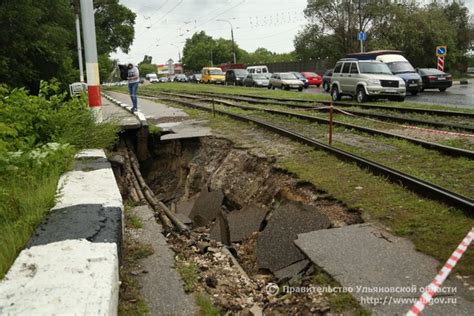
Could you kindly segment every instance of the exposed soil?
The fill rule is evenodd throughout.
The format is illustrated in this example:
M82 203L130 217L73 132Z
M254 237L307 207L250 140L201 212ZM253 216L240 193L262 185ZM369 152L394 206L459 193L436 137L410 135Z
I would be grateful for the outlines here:
M362 222L359 212L348 208L343 204L331 198L328 194L317 189L310 183L298 180L295 176L275 166L273 159L235 147L229 140L213 137L167 141L159 142L151 140L149 146L152 157L141 164L142 175L157 197L169 205L184 201L195 200L202 190L222 190L225 196L222 208L223 214L242 209L245 205L253 204L268 211L267 219L271 216L274 209L286 201L297 202L316 208L329 219L332 227L339 227ZM192 233L188 236L172 233L168 236L168 240L178 259L178 266L196 266L197 280L191 284L192 291L204 293L211 297L213 303L223 312L258 314L259 310L271 315L290 314L325 314L331 312L330 297L317 293L269 295L264 287L270 282L279 282L272 273L258 267L256 256L256 245L259 233L255 232L248 238L240 242L225 246L221 242L209 239L209 227L194 227ZM315 285L313 276L314 272L310 265L287 282L297 286ZM233 253L239 264L232 260L228 249ZM127 197L127 188L121 186L121 192ZM355 312L352 305L345 310L349 313ZM115 173L120 180L120 171ZM260 226L264 229L265 221Z

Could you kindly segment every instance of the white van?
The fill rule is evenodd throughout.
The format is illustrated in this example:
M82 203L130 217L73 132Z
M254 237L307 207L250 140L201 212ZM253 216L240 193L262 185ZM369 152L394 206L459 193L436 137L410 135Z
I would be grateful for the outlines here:
M151 73L146 75L146 78L150 83L159 82L157 75L155 73Z
M268 67L264 65L259 65L261 66L250 66L246 68L247 72L251 74L269 74Z

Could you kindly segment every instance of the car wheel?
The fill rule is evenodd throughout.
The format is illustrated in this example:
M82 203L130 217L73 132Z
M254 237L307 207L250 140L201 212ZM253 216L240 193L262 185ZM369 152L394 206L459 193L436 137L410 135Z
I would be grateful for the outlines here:
M319 88L321 86L319 85L315 85Z
M404 102L405 98L404 96L398 96L400 97L396 97L395 100L399 102Z
M323 86L324 91L329 92L330 90L330 88L329 83L325 82L324 81Z
M275 90L275 86L272 85L271 88L273 90Z
M364 88L362 87L358 87L357 90L356 95L356 99L357 103L363 103L367 101L367 96Z
M410 92L412 96L416 96L418 93L418 91L412 91Z
M442 92L446 91L447 88L439 88L439 91Z
M341 100L341 96L336 85L335 84L332 88L331 95L333 101L339 101Z
M282 89L286 90L290 90L290 87L288 86L283 86L282 84Z
M268 89L272 89L272 87L269 83L268 88Z
M299 92L303 91L303 89L301 86L299 89L298 87L298 91L301 91Z

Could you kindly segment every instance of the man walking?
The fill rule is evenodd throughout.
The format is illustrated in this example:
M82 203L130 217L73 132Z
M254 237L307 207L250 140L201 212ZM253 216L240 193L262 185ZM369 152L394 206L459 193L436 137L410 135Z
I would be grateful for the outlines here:
M137 96L138 88L140 80L139 76L139 72L138 68L131 63L129 63L127 69L128 67L128 77L127 75L128 83L128 88L129 92L132 102L132 107L131 111L133 112L137 111Z

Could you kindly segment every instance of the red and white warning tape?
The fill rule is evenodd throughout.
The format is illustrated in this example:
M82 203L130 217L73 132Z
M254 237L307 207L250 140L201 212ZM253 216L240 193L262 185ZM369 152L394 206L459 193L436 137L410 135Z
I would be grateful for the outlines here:
M471 228L471 230L465 237L452 254L438 274L426 289L426 291L422 294L418 300L406 315L411 316L419 315L436 294L448 276L469 246L474 238L474 228Z
M406 125L402 125L403 127L420 130L426 131L431 133L438 134L452 135L466 137L474 137L474 134L463 133L446 131L430 129L428 128L423 128L414 126Z

